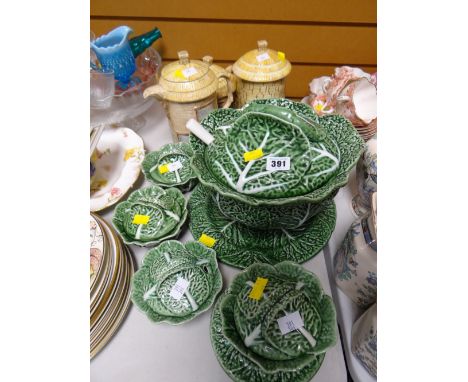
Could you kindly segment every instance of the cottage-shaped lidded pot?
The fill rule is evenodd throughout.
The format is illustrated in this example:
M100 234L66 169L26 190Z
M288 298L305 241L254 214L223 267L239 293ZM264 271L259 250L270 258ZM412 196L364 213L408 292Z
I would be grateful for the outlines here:
M187 50L178 52L179 60L163 67L158 84L147 88L144 93L144 97L153 96L162 101L173 133L173 139L175 142L187 140L190 132L185 127L187 121L192 118L200 121L211 111L218 108L217 99L217 92L219 85L219 78L229 81L228 75L223 73L217 74L211 70L207 63L199 60L190 60ZM222 107L229 107L232 100L232 94Z
M236 96L236 107L241 107L253 99L276 98L284 98L285 94L285 81L291 70L291 64L286 58L285 53L268 48L268 44L266 40L261 40L257 42L258 48L246 53L237 60L232 67L232 71L235 75L237 79L236 84L237 91Z

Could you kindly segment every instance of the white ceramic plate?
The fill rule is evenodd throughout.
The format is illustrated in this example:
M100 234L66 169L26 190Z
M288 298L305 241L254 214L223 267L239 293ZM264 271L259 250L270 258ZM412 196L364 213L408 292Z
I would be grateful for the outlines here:
M90 278L91 288L92 288L97 275L100 269L102 262L102 258L103 254L104 246L103 234L101 228L95 219L91 214L90 216Z
M116 128L108 127L103 133L91 158L96 169L91 180L90 201L90 210L94 212L99 211L115 204L124 196L137 180L141 170L141 164L144 158L144 147L142 138L136 134L133 130L123 127Z

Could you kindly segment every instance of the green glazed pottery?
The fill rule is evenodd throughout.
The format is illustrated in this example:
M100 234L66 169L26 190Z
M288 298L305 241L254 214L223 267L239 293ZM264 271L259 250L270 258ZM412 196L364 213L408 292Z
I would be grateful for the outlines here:
M327 204L325 200L332 200L336 194L336 192L331 196L320 203L299 203L284 205L252 205L241 202L236 199L226 197L218 193L214 193L213 197L219 210L221 211L223 215L244 225L252 228L264 230L279 229L298 229L315 215L322 211Z
M290 260L299 263L305 262L317 254L328 241L335 227L336 219L336 210L333 200L328 200L324 202L323 210L314 216L299 228L294 230L279 229L275 230L262 230L250 228L223 215L217 206L214 195L208 188L200 184L192 192L188 205L190 217L189 222L189 227L194 238L198 239L203 233L217 240L212 248L217 252L219 261L240 268L245 268L256 262L275 264L286 260Z
M212 112L201 122L203 126L215 139L209 146L193 135L189 136L194 155L191 162L195 173L201 182L222 195L252 205L284 205L294 203L318 203L329 197L347 182L349 173L356 163L364 147L364 142L349 121L338 115L317 116L310 106L285 99L254 100L240 110L228 109L219 109ZM280 171L268 167L269 158L289 158L290 170ZM262 149L262 156L246 162L244 154L257 150Z
M177 236L187 216L187 203L181 191L175 188L170 188L165 190L157 186L150 186L133 192L126 201L120 203L116 206L112 222L114 226L126 244L134 244L140 246L153 246L163 241ZM135 220L137 215L149 218L147 222L140 223Z
M211 336L213 348L220 363L230 377L236 381L309 381L321 366L326 350L336 344L336 314L332 299L323 293L319 279L314 275L293 262L285 261L274 266L258 263L251 266L236 276L232 283L216 304L211 320ZM280 322L285 316L293 313L301 316L302 324L285 333L281 333ZM249 296L258 278L264 278L268 280L258 299L254 299Z
M222 286L222 277L217 264L215 251L197 242L191 242L184 244L174 240L169 240L148 252L144 257L142 266L135 274L132 281L132 300L148 317L152 322L165 322L171 324L179 324L189 321L208 309L213 303Z
M142 166L145 177L149 182L162 188L173 187L177 187L183 192L190 191L197 182L197 179L190 165L190 160L193 154L190 144L185 142L181 142L173 144L172 143L164 145L160 150L147 153L143 162Z

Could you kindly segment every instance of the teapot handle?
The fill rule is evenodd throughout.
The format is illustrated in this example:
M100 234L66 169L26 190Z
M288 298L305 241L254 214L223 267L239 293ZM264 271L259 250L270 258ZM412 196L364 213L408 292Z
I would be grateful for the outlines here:
M229 76L226 74L222 73L218 75L218 79L224 79L226 82L227 87L228 95L227 99L225 103L222 107L223 109L226 108L227 108L232 104L233 100L233 94L232 87L231 85Z

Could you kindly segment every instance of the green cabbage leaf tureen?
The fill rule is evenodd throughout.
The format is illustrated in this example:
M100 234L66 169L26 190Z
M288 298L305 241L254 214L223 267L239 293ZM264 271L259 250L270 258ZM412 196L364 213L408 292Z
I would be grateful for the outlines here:
M332 299L323 293L320 282L314 274L303 269L300 265L286 261L273 266L257 262L235 277L231 285L219 299L213 312L211 324L211 337L214 350L219 361L230 377L236 381L309 381L320 367L326 351L336 343L336 314ZM258 282L267 279L258 292Z
M187 203L181 191L175 188L170 188L165 190L157 186L150 186L152 187L143 188L133 192L126 201L119 203L115 209L112 223L123 239L126 244L135 244L141 246L153 246L164 240L177 236L187 216Z
M144 174L146 179L153 184L164 188L171 187L176 187L183 191L188 191L193 188L197 181L196 177L190 165L190 161L193 153L189 143L184 142L174 144L170 143L165 145L159 150L146 154L142 166Z
M215 251L197 242L191 242L184 244L174 240L169 240L148 252L145 256L142 266L135 274L132 281L132 300L153 322L166 322L172 324L180 324L192 319L209 308L222 288L222 277L217 264Z
M297 229L274 229L268 230L252 228L238 222L234 219L225 216L217 204L215 193L199 183L195 188L191 195L188 205L189 215L189 227L193 237L198 238L204 233L216 240L212 248L216 251L218 260L226 264L243 269L257 262L276 264L286 260L302 263L313 257L322 249L329 239L334 229L336 220L336 210L333 200L328 200L320 204L321 211Z
M255 100L240 110L228 109L219 109L214 111L202 121L202 125L215 139L208 146L191 133L190 140L194 154L192 166L196 175L202 183L223 195L251 205L278 205L299 202L317 203L332 195L336 190L347 183L348 174L359 158L365 144L349 121L339 115L330 115L318 117L308 105L283 99Z

